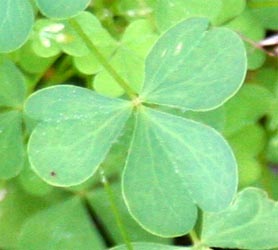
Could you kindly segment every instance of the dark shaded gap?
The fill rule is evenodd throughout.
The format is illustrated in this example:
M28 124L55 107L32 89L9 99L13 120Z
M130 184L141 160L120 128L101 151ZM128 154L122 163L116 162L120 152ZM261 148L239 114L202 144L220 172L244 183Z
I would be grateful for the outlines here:
M179 246L191 246L193 243L188 235L184 235L186 236L177 237L173 239L173 241L174 245Z
M113 240L111 236L108 231L102 223L95 212L86 198L84 198L83 201L84 206L92 222L95 226L98 231L102 237L106 246L109 248L115 246L116 243Z

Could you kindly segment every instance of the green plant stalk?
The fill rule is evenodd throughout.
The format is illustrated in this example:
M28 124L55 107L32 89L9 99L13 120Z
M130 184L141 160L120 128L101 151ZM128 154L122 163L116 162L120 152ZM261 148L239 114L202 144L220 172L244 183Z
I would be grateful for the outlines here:
M198 237L196 232L194 231L196 230L193 230L189 232L189 235L191 240L194 245L196 245L200 243L200 241Z
M114 79L119 85L120 87L124 89L126 93L132 100L136 98L138 95L126 82L115 70L108 62L105 57L101 54L95 45L86 34L82 29L82 28L76 20L70 18L69 22L70 24L82 39L90 50L96 57L98 60L107 71Z
M114 196L113 192L107 179L102 168L100 168L100 172L101 182L103 185L108 196L110 203L111 208L113 213L116 220L117 225L119 229L123 239L126 245L128 250L133 250L133 248L127 232L122 222L122 220L116 205L115 203Z

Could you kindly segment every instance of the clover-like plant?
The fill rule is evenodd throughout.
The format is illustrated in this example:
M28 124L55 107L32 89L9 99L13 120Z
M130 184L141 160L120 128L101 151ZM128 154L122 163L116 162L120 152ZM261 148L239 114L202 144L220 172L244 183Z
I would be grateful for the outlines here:
M26 115L38 122L31 135L28 146L28 154L32 169L45 181L54 186L70 186L80 184L92 176L104 160L111 147L124 131L125 124L131 116L135 116L135 123L126 161L122 184L124 199L132 216L146 229L155 234L165 237L179 236L188 233L196 223L198 206L204 211L216 212L226 208L231 202L237 190L237 165L231 149L221 135L213 129L200 123L164 112L161 108L201 111L210 110L219 106L235 94L244 80L246 69L246 59L245 50L241 41L236 34L226 28L213 28L205 18L194 18L177 24L161 36L149 53L145 62L145 77L142 89L137 94L122 79L118 82L131 100L105 97L87 89L67 85L55 86L38 91L29 97L24 108ZM81 35L86 36L76 21L71 23ZM93 47L88 40L88 46ZM148 210L143 209L148 205Z

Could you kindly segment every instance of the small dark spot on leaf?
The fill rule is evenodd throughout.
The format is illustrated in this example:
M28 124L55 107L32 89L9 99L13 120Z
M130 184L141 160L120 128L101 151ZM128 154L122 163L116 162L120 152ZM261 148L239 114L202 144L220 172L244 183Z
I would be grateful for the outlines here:
M57 176L56 175L56 173L57 172L53 171L49 174L53 177Z

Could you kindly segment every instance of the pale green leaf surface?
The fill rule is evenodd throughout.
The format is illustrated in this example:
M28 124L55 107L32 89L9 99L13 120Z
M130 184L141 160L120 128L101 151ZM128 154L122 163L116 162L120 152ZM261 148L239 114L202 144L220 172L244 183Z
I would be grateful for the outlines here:
M25 161L25 165L19 176L18 180L22 188L27 193L34 196L42 196L49 195L50 192L53 191L53 187L48 184L45 182L40 178L31 170L30 165L27 159Z
M271 249L278 246L278 240L277 236L278 226L278 205L272 200L268 199L265 192L256 188L246 188L238 194L233 204L225 210L219 213L209 213L205 214L202 235L202 242L209 246L224 248L249 249Z
M17 51L17 52L19 59L17 63L18 63L23 70L29 73L34 74L46 72L50 67L53 62L55 61L56 57L51 57L43 58L37 55L34 51L32 47L32 43L27 42L21 49Z
M71 17L76 15L83 10L89 5L90 1L91 0L36 0L37 5L41 12L46 16L50 18L56 18L63 19Z
M4 53L9 52L18 48L23 45L26 41L31 31L33 24L34 20L34 16L32 6L28 0L0 0L0 35L1 33L0 40L0 53Z
M237 152L241 152L243 151L253 156L259 155L265 148L266 140L267 140L266 135L266 133L263 127L258 124L254 123L243 127L235 132L235 133L228 137L229 145Z
M57 195L54 195L42 198L38 198L31 195L26 194L15 182L9 182L3 187L1 187L0 194L1 192L0 212L1 216L0 231L0 244L1 248L8 249L16 249L21 228L23 224L31 215L48 206L54 203L58 200L62 198Z
M222 5L221 12L220 10L218 17L217 15L216 24L218 25L222 24L232 19L240 14L245 8L246 4L246 0L222 0Z
M34 171L43 179L52 185L63 186L77 185L84 181L93 175L99 165L104 159L113 143L119 136L130 114L131 106L128 102L117 99L110 99L99 95L90 90L78 87L65 85L52 87L37 92L29 97L25 106L25 111L29 117L41 121L32 133L28 147L29 160Z
M188 111L184 112L182 116L185 118L191 119L205 124L212 127L218 131L222 131L224 129L225 123L225 110L221 107L210 111L204 112L200 112Z
M126 18L131 21L150 17L152 14L157 0L147 0L141 1L125 0L121 0L117 2L118 12L119 10L119 15L124 15L125 17Z
M6 179L14 177L19 173L23 166L24 162L24 151L22 131L22 116L20 112L14 111L9 111L11 112L0 113L0 179Z
M137 224L130 215L126 207L121 193L121 187L117 182L115 185L111 185L112 193L113 191L114 202L120 215L122 223L125 229L129 236L130 241L133 242L143 241L148 242L166 243L171 243L172 240L158 237L151 234L146 231ZM108 229L109 233L116 244L123 244L123 238L120 232L111 207L111 202L107 193L104 188L100 188L89 193L88 198L90 204L98 217L101 221L104 226Z
M249 40L256 42L257 42L264 38L265 34L265 31L263 27L260 23L251 13L249 9L245 9L245 11L240 15L225 26L237 32L242 36L243 36L243 40L247 40L247 42L245 42L245 45L247 53L248 65L248 69L253 70L260 68L263 64L265 62L266 56L265 52L254 47L254 45L250 44Z
M233 150L235 154L238 163L239 175L239 183L241 187L249 185L255 182L259 178L261 174L261 170L262 166L258 159L261 154L265 148L266 142L266 136L265 131L260 125L256 124L251 124L244 127L239 130L228 138L229 143Z
M73 62L75 67L82 73L87 75L91 75L96 74L100 72L102 68L102 66L96 57L93 53L88 53L88 54L81 56L77 56L73 58ZM103 49L99 49L99 50L102 54L104 57L109 58L111 54L112 50L106 50L104 47ZM99 93L103 94L107 93L105 91L101 92L102 91L98 91Z
M13 107L18 108L16 107L21 106L24 100L25 96L25 80L23 75L18 69L12 62L8 60L3 58L4 59L0 59L0 107Z
M33 32L31 37L32 47L35 53L36 54L40 57L50 57L58 55L61 51L61 47L59 41L59 37L64 36L63 29L64 31L63 24L60 22L56 22L52 20L48 19L37 19L34 26Z
M144 62L143 58L137 56L131 51L121 47L113 57L110 62L111 66L116 70L118 74L122 76L122 78L128 82L130 87L131 87L136 91L140 90L143 81L144 75ZM96 91L101 94L108 96L115 97L123 95L125 92L114 79L107 71L102 71L96 76L93 82L93 86Z
M132 243L133 250L190 250L193 248L186 247L170 246L159 244L153 243L139 242L137 243ZM111 250L129 250L126 245L121 245L123 246L117 246L110 249Z
M276 132L270 139L268 143L266 155L267 155L267 159L271 162L276 163L278 163L278 132Z
M265 28L268 29L277 30L278 28L278 1L276 0L250 0L249 2L248 0L248 5L252 11L252 14L257 17Z
M211 21L215 21L220 12L222 5L222 0L209 0L211 1L203 0L196 1L194 0L186 0L188 1L180 0L158 0L155 11L156 21L158 26L160 30L165 30L184 19L188 19L194 17L206 17Z
M254 123L257 121L268 112L272 99L273 98L270 92L266 89L257 85L252 84L245 84L235 96L224 105L226 112L226 121L224 130L224 134L228 136L234 133L238 130L246 126Z
M235 94L241 85L245 76L246 68L246 58L244 46L241 40L230 30L223 28L214 28L210 29L208 21L202 18L193 18L182 22L168 30L158 41L152 49L146 60L145 67L145 79L143 88L140 95L144 102L175 107L183 109L198 110L208 110L219 106L228 99Z
M178 165L173 166L174 153L169 153L167 148L160 141L164 139L160 134L159 126L150 119L149 113L156 112L148 109L140 111L136 118L135 130L130 148L130 152L128 156L125 169L123 175L123 192L125 201L131 214L140 225L151 233L161 236L166 237L176 236L185 234L190 231L193 227L197 218L197 208L193 203L188 193L187 188L184 183L183 177L176 173L174 167L178 167Z
M277 65L273 64L269 64L271 65L263 65L265 66L256 71L255 75L250 79L249 80L250 83L253 83L258 84L264 87L273 93L275 93L276 89L278 85L277 83L278 81Z
M83 11L78 15L74 18L76 22L78 22L84 32L101 52L109 55L114 51L116 46L116 42L113 38L108 32L105 28L103 28L99 20L91 12ZM62 43L62 47L65 52L69 54L77 57L81 57L90 54L89 50L85 44L76 32L69 23L65 20L65 31L66 39L64 43Z
M221 136L212 129L204 125L182 118L163 113L146 108L142 108L138 114L134 135L123 176L123 191L128 208L136 220L148 230L159 235L170 236L185 234L191 229L195 222L196 216L196 209L191 203L193 199L204 211L218 211L227 207L230 203L236 191L237 183L237 173L235 160L230 149ZM144 209L148 203L148 210ZM149 211L152 211L151 217Z
M28 219L23 226L19 240L18 250L59 250L63 249L70 250L75 250L79 249L86 250L101 250L105 249L101 237L92 223L79 198L74 198L50 207L36 214Z
M33 35L33 50L39 55L43 57L48 57L56 55L62 51L75 57L77 61L83 62L80 68L86 67L86 63L81 60L86 60L87 64L90 63L87 67L92 67L90 65L92 60L99 67L99 62L94 58L85 44L67 20L59 21L55 21L47 19L38 19L35 25L35 31ZM80 24L80 25L85 33L89 36L92 41L105 56L109 56L114 50L116 45L115 40L111 36L101 25L100 21L91 13L85 11L73 18Z
M218 131L222 131L224 129L225 123L225 111L222 105L221 107L208 111L204 112L192 111L185 111L178 109L168 108L170 107L159 106L159 110L178 116L192 120L202 123L203 123L211 127L212 127Z
M129 84L135 91L139 91L142 86L144 75L144 60L150 48L154 43L157 37L148 21L144 20L139 20L131 23L127 28L120 42L119 41L119 46L115 54L112 58L110 62L114 68ZM125 93L124 91L112 77L109 73L105 71L101 71L96 77L93 82L93 86L96 91L103 94L110 96L119 96ZM88 64L88 59L86 63Z

